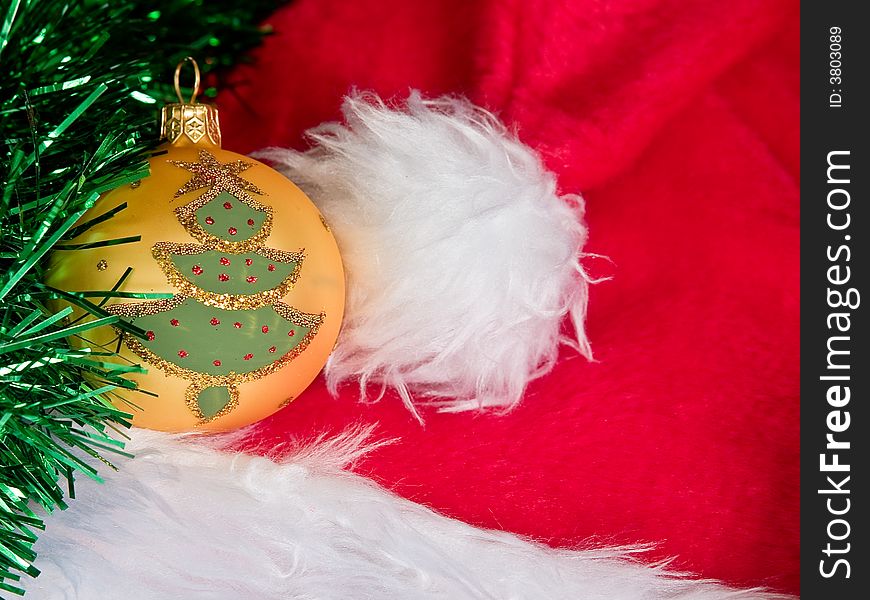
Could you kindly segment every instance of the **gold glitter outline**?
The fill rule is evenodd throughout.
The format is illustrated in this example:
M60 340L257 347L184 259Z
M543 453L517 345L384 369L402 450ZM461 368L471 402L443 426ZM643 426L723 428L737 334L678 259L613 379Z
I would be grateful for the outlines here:
M221 187L228 189L239 188L262 195L264 192L251 182L243 178L239 174L254 166L254 163L238 160L222 163L212 154L204 149L200 149L197 162L170 160L168 162L193 174L191 178L180 188L175 193L173 197L177 198L188 193L199 189Z
M296 266L289 276L274 288L250 295L212 292L196 286L179 271L172 260L172 255L181 255L192 256L215 250L206 246L194 244L179 244L171 242L158 242L152 248L152 255L161 267L169 283L179 290L185 296L194 298L203 304L214 307L233 310L250 310L277 303L293 288L299 277L305 255L303 250L291 252L270 248L262 248L252 252L271 261L283 263L295 262Z
M238 406L238 386L249 381L256 380L276 372L294 360L308 347L326 318L326 313L322 312L318 315L302 312L289 305L279 302L271 307L283 318L298 326L310 328L308 332L296 346L274 361L255 370L241 374L232 372L226 375L213 375L194 371L176 364L158 355L143 345L138 338L115 327L116 332L120 335L129 349L146 362L154 365L166 373L192 382L185 392L185 404L198 420L196 426L206 424L228 414ZM179 294L170 299L164 299L151 302L118 304L106 307L107 311L114 314L133 318L158 314L175 308L188 299L187 295ZM206 419L199 407L195 397L206 387L227 387L230 391L230 402L212 417ZM234 397L232 388L236 388Z
M211 417L207 418L202 411L197 400L199 394L208 387L199 382L194 382L185 389L185 404L192 413L197 417L198 421L197 426L211 422L230 413L239 406L239 401L240 393L237 385L230 385L226 386L229 392L230 400L216 413Z
M236 254L253 251L261 247L270 234L273 222L273 212L272 208L259 202L239 188L235 189L224 187L212 187L190 203L176 208L175 213L178 220L191 236L210 248ZM213 235L206 231L199 223L196 217L196 211L215 199L221 192L228 192L241 202L259 212L266 212L266 217L259 231L252 237L246 240L236 242Z
M273 208L259 202L248 193L266 194L252 183L238 175L256 164L239 160L221 164L214 155L204 149L200 149L198 162L176 161L169 159L169 163L193 173L193 177L174 193L174 197L178 198L186 194L207 187L205 192L192 201L175 209L176 217L191 236L211 248L227 252L238 253L252 251L262 246L271 233L273 221ZM231 241L211 234L202 227L196 218L196 211L215 199L221 192L227 192L254 211L266 213L266 217L259 231L251 238L238 242Z

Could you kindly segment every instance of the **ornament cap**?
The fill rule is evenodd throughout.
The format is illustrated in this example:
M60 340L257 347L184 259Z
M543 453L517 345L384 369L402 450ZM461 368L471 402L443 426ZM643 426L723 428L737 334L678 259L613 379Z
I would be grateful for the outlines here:
M174 86L179 102L168 104L162 108L161 117L161 138L174 145L203 145L221 147L221 135L217 108L209 105L196 103L200 82L200 73L198 65L192 57L187 57L176 66L174 77ZM190 62L194 69L194 82L193 91L189 100L185 102L182 96L180 85L180 72L186 62Z
M221 147L221 134L219 124L218 112L215 107L203 104L185 104L173 103L162 107L161 124L161 138L174 145L211 145Z

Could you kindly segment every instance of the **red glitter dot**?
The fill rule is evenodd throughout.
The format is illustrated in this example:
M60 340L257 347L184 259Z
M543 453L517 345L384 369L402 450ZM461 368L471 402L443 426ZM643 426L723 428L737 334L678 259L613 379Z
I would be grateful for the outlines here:
M249 258L248 257L245 261L246 266L250 266L253 264L253 260Z
M196 275L200 275L203 273L203 269L200 265L196 265L192 267L192 272Z
M178 356L182 358L184 358L188 356L188 352L182 349L178 351Z
M226 257L222 257L219 259L219 263L224 266L227 266L231 264L229 259Z
M268 271L272 272L275 271L276 268L274 264L269 264L267 268L268 270Z
M214 317L210 320L210 324L214 326L216 326L220 324L220 320Z
M213 363L214 366L218 367L222 364L220 360L214 360Z
M247 222L248 225L252 227L256 224L255 223L253 219L248 219Z
M288 332L288 336L293 337L295 334L295 330L291 330Z
M242 323L238 322L236 322L232 325L236 328L239 329L242 327Z
M219 281L224 282L228 281L231 278L225 273L221 273L218 277Z
M153 331L149 330L150 331L146 331L146 336L147 340L152 341L155 339L155 335Z
M251 360L253 358L253 354L249 353L245 355L244 355L243 359L247 361L247 360Z
M272 353L276 352L276 348L275 346L271 346L268 351L271 353Z
M232 203L228 201L223 204L223 207L228 210L232 209Z
M245 280L249 283L254 283L257 281L257 277L255 276L248 276Z
M265 325L261 328L262 333L267 334L269 330L269 327Z
M237 234L237 230L235 227L231 227L228 229L228 233L231 235L235 235Z
M176 319L172 319L171 318L170 323L173 327L177 327L179 325L179 321Z
M209 225L213 225L215 223L214 219L210 216L209 216L205 218L205 223Z

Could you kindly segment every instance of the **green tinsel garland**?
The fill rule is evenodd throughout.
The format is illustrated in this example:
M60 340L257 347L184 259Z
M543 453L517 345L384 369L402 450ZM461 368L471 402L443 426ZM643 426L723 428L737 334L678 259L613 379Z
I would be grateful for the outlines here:
M264 31L256 25L282 2L259 0L208 2L201 0L155 0L148 2L73 0L0 0L0 153L2 157L0 199L0 592L23 593L15 584L23 573L35 577L33 545L43 524L38 512L65 508L65 496L74 497L73 478L76 472L100 478L82 456L123 449L110 433L129 426L126 416L106 400L116 386L129 386L123 375L141 367L107 362L104 354L71 349L66 338L117 320L100 309L101 297L66 297L102 318L87 324L66 320L68 310L54 313L45 304L57 294L42 283L46 255L88 225L72 226L103 192L147 175L146 153L157 144L155 116L159 105L174 98L171 86L173 68L185 55L195 55L206 73L218 73L261 40ZM134 239L104 241L121 244Z

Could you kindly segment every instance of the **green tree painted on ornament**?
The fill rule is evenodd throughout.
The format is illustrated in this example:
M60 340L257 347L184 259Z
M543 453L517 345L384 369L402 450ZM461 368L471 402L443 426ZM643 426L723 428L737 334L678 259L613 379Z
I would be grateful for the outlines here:
M271 208L256 201L248 192L263 194L256 186L238 175L252 165L241 160L222 164L209 152L201 149L198 163L169 161L195 174L176 194L176 198L205 186L206 192L175 211L180 222L201 244L156 243L151 252L172 284L181 292L170 299L112 306L108 309L146 332L144 340L124 333L126 345L149 363L191 382L186 393L187 406L204 423L229 413L238 403L238 385L277 370L304 350L316 333L325 316L306 313L280 302L298 278L305 253L278 250L265 246L272 222Z

